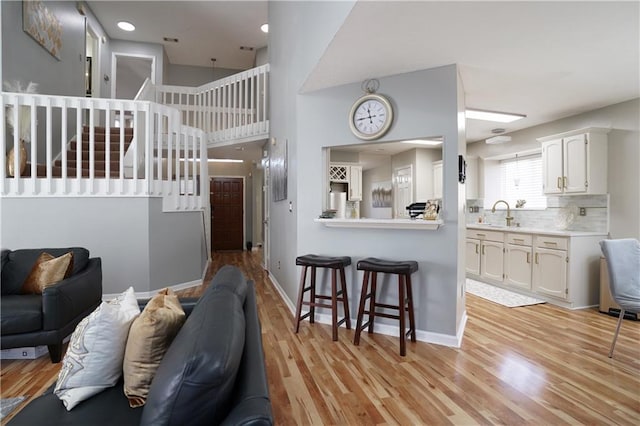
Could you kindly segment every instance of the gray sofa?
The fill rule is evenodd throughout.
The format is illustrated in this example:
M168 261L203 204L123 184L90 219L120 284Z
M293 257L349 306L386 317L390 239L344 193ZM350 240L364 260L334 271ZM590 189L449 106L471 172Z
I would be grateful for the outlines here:
M180 300L188 317L166 353L153 379L146 404L142 408L131 409L123 391L122 382L81 403L68 413L62 403L53 393L53 386L18 413L8 424L12 426L45 424L52 425L155 425L269 425L273 423L262 344L260 323L258 317L254 284L246 280L237 267L225 266L220 269L203 295L198 300Z
M52 363L58 363L61 358L64 338L72 333L78 323L89 314L101 303L102 291L101 258L91 258L88 249L77 247L70 248L55 248L8 250L1 250L1 294L0 298L1 342L1 349L47 345ZM54 286L45 288L42 295L30 294L20 294L21 287L42 251L58 257L69 252L73 252L73 269L71 275Z

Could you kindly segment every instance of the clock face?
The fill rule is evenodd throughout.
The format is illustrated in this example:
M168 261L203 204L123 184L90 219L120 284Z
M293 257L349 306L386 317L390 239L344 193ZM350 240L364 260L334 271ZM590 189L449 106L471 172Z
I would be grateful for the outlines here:
M350 126L353 134L362 139L369 140L380 138L389 128L393 119L393 111L391 105L387 99L380 95L370 94L364 96L356 101L351 110L350 115Z

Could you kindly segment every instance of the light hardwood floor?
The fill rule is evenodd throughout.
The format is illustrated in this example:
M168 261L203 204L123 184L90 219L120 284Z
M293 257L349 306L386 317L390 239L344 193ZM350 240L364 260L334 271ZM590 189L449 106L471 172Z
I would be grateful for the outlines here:
M519 308L506 308L470 295L467 299L468 321L461 349L450 348L420 342L407 344L407 357L399 357L397 337L363 333L360 346L352 345L353 330L339 329L339 342L332 342L330 326L303 322L297 335L293 333L293 317L261 267L259 252L245 253L216 253L208 278L223 264L236 264L256 283L266 363L274 416L277 424L288 425L311 424L400 424L404 425L535 424L640 424L640 322L624 321L613 359L607 357L616 321L614 317L598 313L596 309L569 311L548 304ZM1 361L1 393L3 398L25 395L35 397L55 381L60 364L53 365L44 357L35 361ZM184 291L183 295L198 295L205 285Z

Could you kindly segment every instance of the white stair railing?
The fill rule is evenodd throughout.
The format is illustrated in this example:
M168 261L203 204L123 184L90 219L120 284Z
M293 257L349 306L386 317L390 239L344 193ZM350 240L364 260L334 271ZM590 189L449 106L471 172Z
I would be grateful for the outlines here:
M206 161L206 139L203 130L182 125L179 110L152 102L27 94L2 92L0 99L1 118L0 123L0 153L9 152L6 138L7 114L11 114L14 123L19 123L24 116L29 116L31 140L28 150L29 167L20 175L9 176L5 154L0 156L0 194L5 197L143 196L161 196L166 210L203 209L208 197L208 173ZM106 125L105 130L104 160L96 155L96 126L113 123L115 115L120 118L118 126ZM19 131L14 131L11 146L20 146ZM74 143L76 147L75 158L68 158L67 150ZM14 158L14 170L20 170L19 155ZM86 125L88 130L88 141L84 142L82 136ZM124 117L132 117L131 123L125 123ZM125 155L125 143L131 144ZM133 138L129 128L129 124L133 127ZM112 133L116 140L112 146ZM187 163L192 167L182 167Z
M269 119L267 97L269 65L267 64L197 87L191 87L160 85L155 86L155 102L171 106L181 111L184 124L202 129L207 135L209 142L213 144L228 141L253 140L267 137L269 130ZM148 96L153 92L150 88L141 89L142 94Z

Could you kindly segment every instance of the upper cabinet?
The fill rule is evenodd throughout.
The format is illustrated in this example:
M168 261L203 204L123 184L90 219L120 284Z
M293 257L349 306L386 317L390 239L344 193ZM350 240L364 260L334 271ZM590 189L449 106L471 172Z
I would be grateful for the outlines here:
M347 196L349 201L362 201L362 166L355 164L341 164L331 163L329 167L329 178L330 182L345 183L348 185L348 191Z
M594 128L587 128L537 139L542 143L543 189L544 194L607 194L607 134L610 129Z

